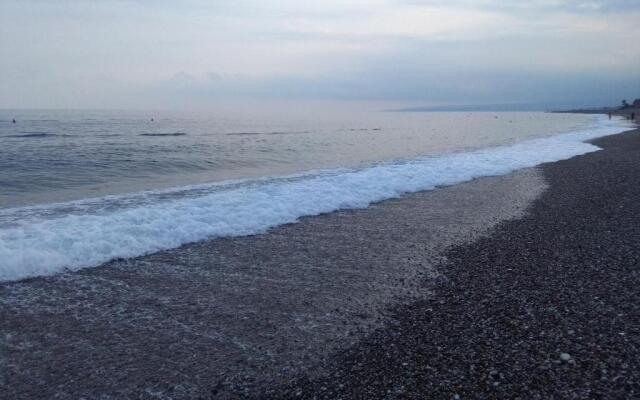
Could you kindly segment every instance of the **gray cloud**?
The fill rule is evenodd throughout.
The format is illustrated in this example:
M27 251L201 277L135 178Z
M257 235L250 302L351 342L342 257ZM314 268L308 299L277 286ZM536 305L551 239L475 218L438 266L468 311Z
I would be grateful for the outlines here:
M616 12L625 12L631 10L637 10L638 6L638 0L531 0L525 1L509 0L417 0L405 0L405 4L422 5L449 6L456 6L479 9L489 9L516 12L529 12L533 11L546 12L559 11L581 13Z
M534 0L529 2L485 0L350 0L305 4L292 0L282 0L268 5L258 0L232 2L193 0L183 2L131 0L80 1L6 0L0 4L0 87L0 107L117 107L206 106L207 102L229 99L335 99L443 102L447 103L563 100L570 101L607 102L640 95L640 49L635 44L640 33L640 12L634 6L637 1Z

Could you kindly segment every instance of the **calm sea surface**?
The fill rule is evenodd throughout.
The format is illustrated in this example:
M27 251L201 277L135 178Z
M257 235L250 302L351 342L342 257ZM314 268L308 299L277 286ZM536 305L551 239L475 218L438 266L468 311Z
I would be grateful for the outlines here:
M583 129L592 121L589 116L570 114L530 113L487 113L361 112L317 112L294 117L285 114L235 117L213 113L128 112L124 111L6 111L0 111L0 207L12 207L70 200L233 179L291 174L317 169L361 166L377 162L472 150Z

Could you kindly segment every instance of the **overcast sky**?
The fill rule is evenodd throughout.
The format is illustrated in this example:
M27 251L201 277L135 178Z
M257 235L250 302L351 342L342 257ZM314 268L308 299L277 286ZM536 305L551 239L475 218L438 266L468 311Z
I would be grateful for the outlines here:
M623 98L640 97L640 0L587 1L531 0L527 1L469 0L324 0L320 1L196 0L0 0L0 108L99 108L202 107L222 101L263 100L361 100L437 104L535 102L562 102L580 104L617 103Z

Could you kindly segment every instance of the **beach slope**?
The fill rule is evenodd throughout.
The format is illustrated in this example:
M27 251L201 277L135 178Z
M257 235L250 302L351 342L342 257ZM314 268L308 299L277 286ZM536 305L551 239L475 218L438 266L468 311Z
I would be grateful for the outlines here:
M501 224L490 237L482 238L472 244L455 247L447 253L448 261L440 266L442 276L431 298L396 308L386 325L335 360L335 366L327 378L314 380L304 377L268 395L283 398L422 398L444 399L459 398L550 399L632 399L640 397L640 147L640 130L598 139L592 142L605 150L546 165L542 169L550 187L533 205L525 218Z
M640 132L634 131L594 141L604 150L504 176L482 178L461 185L408 195L360 210L342 211L305 219L259 235L206 241L159 253L71 273L0 284L0 399L150 398L448 398L635 398L640 394L640 276L637 263L640 253Z

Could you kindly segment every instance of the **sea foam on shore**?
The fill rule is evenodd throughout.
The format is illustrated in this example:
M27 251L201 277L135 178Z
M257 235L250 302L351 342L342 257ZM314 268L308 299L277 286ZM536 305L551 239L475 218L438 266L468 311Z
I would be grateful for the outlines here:
M181 192L190 192L189 188L175 188L168 197L160 196L158 201L137 202L132 199L149 197L141 194L106 198L101 208L101 198L57 205L1 210L6 222L0 226L0 280L7 281L100 265L115 258L138 256L213 237L245 235L263 232L271 227L296 221L299 217L316 215L342 209L367 207L371 203L400 196L404 193L433 189L438 186L455 184L482 176L501 175L520 169L596 151L597 147L583 141L621 132L630 128L625 122L596 116L592 127L588 130L520 142L512 145L374 165L360 169L318 171L302 175L247 181L231 185L198 186L198 196L180 196ZM114 201L127 207L111 207ZM11 218L12 213L21 218Z

